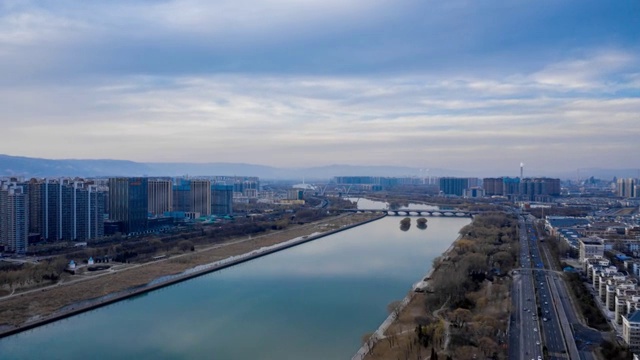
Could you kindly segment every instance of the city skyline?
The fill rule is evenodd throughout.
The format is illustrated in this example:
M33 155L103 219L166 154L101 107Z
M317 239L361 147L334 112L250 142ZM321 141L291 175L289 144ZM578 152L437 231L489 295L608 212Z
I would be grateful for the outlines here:
M197 1L123 2L94 4L7 2L0 5L0 105L3 109L0 153L55 159L82 158L108 158L147 162L232 162L284 167L322 166L332 164L406 166L420 168L443 168L511 175L523 161L526 174L587 168L640 168L638 157L640 98L638 31L633 21L640 5L631 3L528 1L518 3L451 1L442 4L411 1L296 2L247 0L203 5Z

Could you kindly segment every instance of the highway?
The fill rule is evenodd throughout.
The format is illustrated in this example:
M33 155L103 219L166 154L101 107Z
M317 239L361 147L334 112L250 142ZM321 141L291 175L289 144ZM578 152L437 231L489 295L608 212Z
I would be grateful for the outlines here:
M510 323L509 346L509 359L519 359L523 360L534 359L541 359L543 354L541 333L538 318L535 291L534 275L532 270L528 269L514 272L514 279L512 289L512 307ZM523 267L530 264L530 248L524 219L519 220L520 251L521 263Z
M533 225L531 218L527 219L521 217L519 223L521 268L515 271L512 293L512 313L510 327L509 359L563 359L591 359L591 354L587 352L579 352L574 339L572 327L578 320L561 277L556 272L545 269L545 263L549 264L549 254L545 252L544 257L548 260L543 262L543 256L540 251L538 235Z
M544 271L533 270L535 279L534 285L537 295L537 302L538 312L542 319L543 343L546 348L547 359L566 359L567 350L565 344L565 339L561 328L556 305L556 300L550 289L548 279ZM543 265L538 244L538 239L531 224L528 221L526 225L527 231L528 245L531 256L531 263L534 268L542 269Z

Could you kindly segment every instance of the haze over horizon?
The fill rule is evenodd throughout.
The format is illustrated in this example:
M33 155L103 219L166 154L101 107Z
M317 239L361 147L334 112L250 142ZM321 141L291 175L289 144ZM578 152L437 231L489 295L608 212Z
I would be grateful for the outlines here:
M640 168L640 120L640 30L637 23L640 6L638 2L566 1L478 1L356 0L350 1L224 0L211 3L192 0L156 1L73 2L63 1L6 1L0 4L0 120L0 153L54 159L119 159L143 162L229 162L285 167L323 166L332 164L405 166L513 173L522 161L531 173L592 167L609 168Z

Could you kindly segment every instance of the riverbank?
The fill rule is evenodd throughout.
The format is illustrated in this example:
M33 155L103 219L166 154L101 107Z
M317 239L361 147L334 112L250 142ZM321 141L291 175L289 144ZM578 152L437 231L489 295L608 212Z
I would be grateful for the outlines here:
M434 264L426 274L418 281L401 301L396 309L392 311L365 343L361 347L352 358L352 360L375 359L383 359L386 357L372 356L372 350L383 340L387 337L386 334L391 326L400 327L399 333L406 333L406 326L410 331L410 326L413 321L416 307L424 308L424 300L423 291L419 292L414 291L417 289L427 290L429 281L434 274L439 268L439 264ZM460 240L462 236L460 236L442 253L442 258L446 258L452 251L455 247L456 242ZM409 317L411 321L406 321Z
M237 239L226 243L196 250L197 251L150 263L135 265L116 271L109 270L89 278L24 294L3 298L0 302L0 324L5 325L0 332L0 337L6 336L86 311L133 296L207 273L214 271L310 241L379 219L385 215L363 214L347 214L282 231L275 232L252 238ZM164 277L164 281L156 280Z
M457 359L491 358L506 359L507 328L511 302L509 289L511 284L510 271L517 262L518 248L517 219L502 212L478 215L471 224L460 230L461 234L434 264L433 269L425 278L427 285L422 293L413 291L402 301L402 309L393 312L384 325L385 329L377 331L372 338L354 358L368 360L402 358L423 358L436 354Z

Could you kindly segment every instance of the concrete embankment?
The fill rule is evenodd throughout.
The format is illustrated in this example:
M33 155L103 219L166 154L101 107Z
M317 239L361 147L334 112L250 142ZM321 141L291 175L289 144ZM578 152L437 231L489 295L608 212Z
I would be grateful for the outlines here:
M159 282L150 282L149 284L131 289L125 290L115 294L111 294L101 298L97 301L84 306L80 304L77 308L73 308L73 303L66 307L66 311L57 313L16 327L0 330L0 338L6 337L50 323L101 307L148 292L152 291L200 276L209 273L224 269L265 256L325 237L378 220L386 216L385 213L380 216L354 224L344 226L338 229L333 230L300 238L296 240L284 242L267 248L257 249L248 253L234 257L230 260L217 262L206 266L200 266L196 267L197 271L186 271L179 275L169 278L165 281Z

